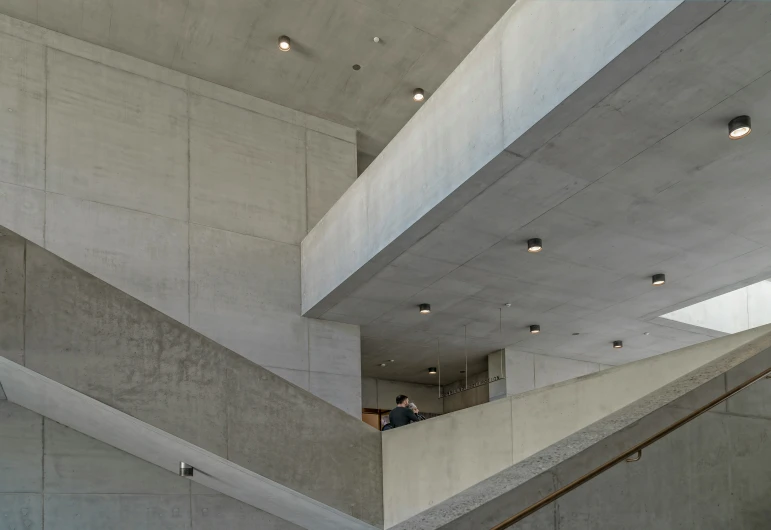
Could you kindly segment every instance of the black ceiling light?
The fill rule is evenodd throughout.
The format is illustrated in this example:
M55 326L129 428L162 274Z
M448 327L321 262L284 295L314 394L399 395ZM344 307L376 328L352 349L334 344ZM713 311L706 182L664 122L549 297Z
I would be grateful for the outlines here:
M666 282L665 274L661 273L657 274L652 275L652 285L657 286L664 285Z
M532 238L527 241L527 248L528 252L532 253L536 253L540 252L543 248L542 241L540 238Z
M428 369L428 373L433 375L437 373L437 371L436 367L431 367L429 368Z
M431 312L431 308L430 304L425 303L419 305L419 310L421 314L428 314Z
M531 334L539 334L541 331L540 325L537 325L533 324L535 325L530 325L529 328Z
M417 102L422 102L425 98L425 93L423 89L421 88L415 88L413 92L413 100Z
M734 118L730 121L728 126L729 130L729 139L735 140L743 138L750 134L751 130L751 121L750 117L746 115L742 115Z
M281 51L289 51L291 48L291 41L289 37L285 35L283 35L278 38L278 46Z
M613 348L618 349L622 348L623 346L623 342L620 340L617 340L613 341Z

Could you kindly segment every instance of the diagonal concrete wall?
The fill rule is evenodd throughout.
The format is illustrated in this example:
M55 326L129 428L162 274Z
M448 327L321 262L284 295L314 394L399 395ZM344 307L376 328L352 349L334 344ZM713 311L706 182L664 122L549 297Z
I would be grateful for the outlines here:
M318 318L401 254L526 159L551 138L722 6L722 2L683 2L679 0L638 0L618 2L579 0L560 2L523 0L517 1L302 242L303 314ZM519 221L533 220L551 206L524 199L534 195L528 170L514 181L508 193L523 199L507 209L517 210ZM468 219L460 220L453 233L459 242L482 237ZM555 177L551 194L567 185Z
M547 387L502 399L383 434L383 458L385 519L387 528L407 519L518 463L701 367L726 356L758 352L771 346L771 325L744 333L725 337ZM415 458L404 462L403 447L408 447Z
M234 463L119 411L4 358L0 358L0 377L8 392L8 399L28 409L172 472L177 472L180 460L190 464L198 471L191 480L241 501L284 520L310 530L376 530L373 526L290 489Z
M0 523L0 528L34 530L102 530L108 528L119 530L212 530L220 528L231 530L301 530L299 526L180 477L176 474L142 460L8 401L0 401Z
M376 526L382 522L382 494L380 433L351 416L65 261L50 252L5 230L0 240L0 259L6 264L0 297L1 355L59 383L310 498Z
M464 530L470 528L490 528L660 432L693 411L711 402L725 393L771 368L771 325L732 336L717 339L696 347L720 347L725 354L534 454L443 502L395 526L393 530ZM560 522L555 528L612 528L620 521L592 515L586 519L587 504L581 505L581 495L578 500L564 504L579 515L580 520L567 522L553 510L545 510L514 528L551 529L556 517ZM752 388L733 397L729 403L713 410L735 414L769 417L767 404L769 389L765 379L760 379ZM632 519L622 521L618 528L671 528L665 524L645 525L645 508L639 508ZM693 476L677 474L678 480L697 481ZM698 457L703 462L713 459L708 454ZM590 483L585 486L592 492L598 483ZM724 498L724 506L737 505ZM679 528L677 519L672 519L673 528ZM647 449L642 459L649 458Z

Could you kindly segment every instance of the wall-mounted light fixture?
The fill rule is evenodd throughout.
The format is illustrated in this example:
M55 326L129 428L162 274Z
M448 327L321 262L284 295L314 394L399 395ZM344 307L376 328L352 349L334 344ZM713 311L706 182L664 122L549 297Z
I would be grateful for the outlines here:
M192 477L194 473L194 467L184 462L180 462L179 471L179 475L182 477Z

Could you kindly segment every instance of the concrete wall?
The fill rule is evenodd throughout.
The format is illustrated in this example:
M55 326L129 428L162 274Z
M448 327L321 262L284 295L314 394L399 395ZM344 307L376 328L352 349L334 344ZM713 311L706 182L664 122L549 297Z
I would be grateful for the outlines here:
M0 287L0 323L3 331L0 354L42 375L322 503L377 526L382 520L381 435L355 418L198 333L36 245L8 232L0 240L0 258L5 266Z
M745 335L733 335L607 370L522 394L505 398L423 422L383 433L383 458L385 519L387 528L433 506L532 455L539 451L622 408L703 365L726 354L749 340ZM401 457L404 446L416 457L407 462Z
M438 396L439 392L437 387L433 386L371 378L362 378L362 407L367 408L373 408L389 410L395 407L395 398L399 395L407 395L411 401L417 404L421 412L440 414L444 413L443 402Z
M465 378L443 386L443 391L447 392L464 388L467 384L471 389L448 396L443 399L444 405L444 413L449 413L483 404L489 402L489 392L487 384L474 385L482 382L488 379L488 371L468 376L468 382Z
M298 526L201 486L4 400L0 400L0 524L2 530L22 529L27 530L135 530L212 530L216 529L243 530L258 528L268 530L300 530Z
M623 529L630 530L701 528L730 528L734 530L761 530L768 528L771 512L768 500L771 495L771 416L768 404L771 400L771 384L764 380L728 400L726 404L702 416L646 449L641 460L632 464L621 464L548 506L530 518L512 527L516 529L563 530Z
M682 309L666 314L661 317L691 325L727 333L734 333L771 323L771 282L763 281L698 303Z
M0 96L3 118L0 122L0 225L8 227L181 322L356 416L360 415L360 352L358 327L301 318L300 241L356 178L356 131L27 24L3 17L0 22Z
M490 376L504 375L504 379L489 384L489 401L494 400L565 381L600 371L612 367L602 364L550 356L519 351L513 348L507 348L502 352L495 352L487 356Z

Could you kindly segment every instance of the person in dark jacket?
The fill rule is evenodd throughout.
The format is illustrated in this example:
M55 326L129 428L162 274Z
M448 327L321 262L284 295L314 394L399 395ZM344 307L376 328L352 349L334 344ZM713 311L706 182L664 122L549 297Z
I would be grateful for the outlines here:
M395 428L407 425L412 422L420 421L420 419L409 407L409 398L403 394L396 397L396 403L397 407L392 410L389 415L390 424Z

